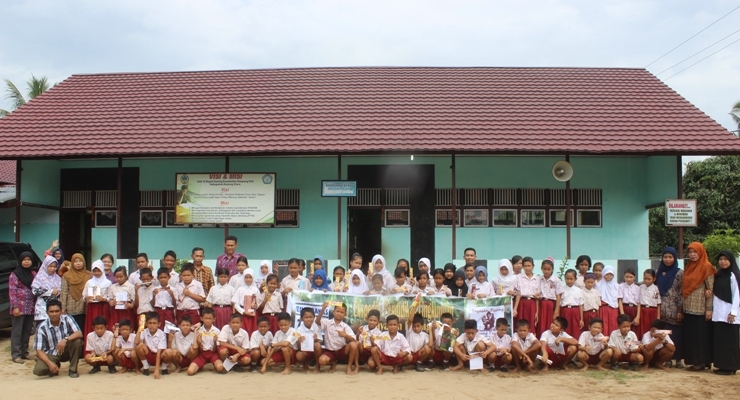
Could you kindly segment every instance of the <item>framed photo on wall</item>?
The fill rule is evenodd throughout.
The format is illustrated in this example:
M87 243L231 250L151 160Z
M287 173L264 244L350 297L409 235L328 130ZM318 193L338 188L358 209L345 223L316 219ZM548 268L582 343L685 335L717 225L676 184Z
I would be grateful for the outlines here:
M95 213L95 228L102 227L117 227L117 211L113 210L96 210Z
M163 215L162 211L158 210L141 210L140 213L140 227L163 227Z

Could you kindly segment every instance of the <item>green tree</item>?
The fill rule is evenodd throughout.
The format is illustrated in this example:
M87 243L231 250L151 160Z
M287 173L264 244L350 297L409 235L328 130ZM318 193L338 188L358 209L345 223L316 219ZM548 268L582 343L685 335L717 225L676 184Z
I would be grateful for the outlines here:
M698 241L702 242L715 231L732 229L740 231L740 156L717 156L701 161L689 163L683 179L683 186L684 198L698 200L698 227L684 229L684 241L683 246L693 241ZM649 223L650 251L651 255L659 255L663 248L669 245L679 247L677 229L665 227L665 207L659 207L650 211Z
M5 94L6 92L5 98L11 101L11 107L10 111L0 109L0 118L6 115L25 104L32 99L40 95L51 87L46 77L36 78L33 74L31 79L26 82L27 88L27 100L15 84L7 79L4 80L6 85Z

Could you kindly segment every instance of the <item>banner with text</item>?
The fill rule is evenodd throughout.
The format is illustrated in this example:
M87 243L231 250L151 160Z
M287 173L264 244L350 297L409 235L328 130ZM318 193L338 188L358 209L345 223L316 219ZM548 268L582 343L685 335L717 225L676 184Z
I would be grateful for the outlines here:
M273 224L275 207L275 173L209 173L187 174L181 173L176 175L177 188L176 201L176 224L206 223L253 224Z
M415 296L369 296L334 293L295 291L289 294L286 310L291 314L296 328L299 324L301 311L306 307L313 308L316 315L321 311L322 306L325 301L336 301L345 303L349 307L345 320L356 332L360 326L365 325L368 312L374 309L379 311L381 315L379 329L385 330L385 320L388 315L395 315L399 317L402 332L406 330ZM454 317L452 326L462 332L464 320L469 319L477 319L479 332L487 334L495 330L495 319L503 317L509 321L511 335L512 315L512 302L510 296L500 296L483 299L471 300L463 298L431 296L422 296L415 312L421 314L424 319L424 331L428 330L428 323L432 321L439 321L442 314L449 313ZM332 307L328 307L322 318L333 318Z

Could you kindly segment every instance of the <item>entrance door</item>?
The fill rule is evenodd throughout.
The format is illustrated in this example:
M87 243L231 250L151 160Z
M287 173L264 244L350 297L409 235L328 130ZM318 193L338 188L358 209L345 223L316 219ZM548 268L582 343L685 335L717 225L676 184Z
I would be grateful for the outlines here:
M91 260L91 249L92 215L88 215L85 209L79 210L76 209L72 210L62 210L60 213L60 237L65 239L59 241L66 260L70 260L72 255L76 253L82 254L86 260Z
M380 208L349 208L348 212L349 224L349 248L348 261L353 253L359 253L363 258L363 271L367 271L367 265L371 261L373 256L381 253L381 238L382 212Z

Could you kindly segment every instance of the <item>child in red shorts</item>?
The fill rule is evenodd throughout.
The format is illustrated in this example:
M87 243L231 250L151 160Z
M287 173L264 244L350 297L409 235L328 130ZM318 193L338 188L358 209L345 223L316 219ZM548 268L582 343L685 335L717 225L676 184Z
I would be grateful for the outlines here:
M412 329L407 331L407 340L409 343L413 364L414 362L416 372L425 372L423 365L432 355L432 349L428 342L430 342L428 334L422 330L424 324L424 320L422 315L418 313L414 314L416 307L412 307L411 314L409 319L412 323Z
M291 373L291 364L296 362L295 356L299 335L294 328L291 327L291 317L289 313L282 312L277 315L278 321L278 330L275 334L268 350L267 356L262 362L262 366L261 373L265 373L267 368L280 364L284 364L284 369L282 374L286 375Z
M466 320L464 323L464 333L459 336L455 342L454 351L458 364L450 370L459 370L463 368L465 363L470 361L473 357L480 357L484 360L488 359L489 355L495 351L495 347L487 337L478 333L478 326L476 320Z
M192 321L190 317L186 315L181 318L179 329L169 333L170 348L166 350L163 355L165 363L172 363L176 368L175 372L179 373L183 367L187 369L198 354L198 346L194 339L195 335L191 330L192 325Z
M589 324L589 330L581 333L579 340L577 358L583 366L580 370L587 371L590 365L596 365L598 370L605 371L604 365L611 359L612 351L607 347L608 337L602 334L603 322L600 318L593 318Z
M563 317L554 318L549 330L542 333L540 340L542 348L542 356L543 372L549 371L549 366L560 367L567 370L567 363L572 360L576 353L578 345L578 341L566 332L568 325L568 320Z
M168 375L167 365L162 362L162 355L167 346L167 338L163 331L158 328L160 322L158 313L151 312L146 314L146 328L138 333L135 341L137 354L143 366L142 372L145 376L149 375L150 364L154 364L155 369L154 374L154 379L159 379L161 374Z
M321 311L317 317L316 322L321 328L324 333L324 342L325 348L318 362L321 366L331 364L330 372L335 372L337 361L347 361L347 375L353 375L357 373L358 369L352 367L357 364L357 360L359 352L358 345L355 334L349 326L343 320L347 311L347 306L343 303L334 307L333 312L333 318L327 319L321 319L328 306L328 302L324 302Z
M371 356L371 351L372 345L370 339L371 336L381 334L381 330L378 328L380 316L379 310L373 309L368 312L366 319L367 324L359 328L357 333L358 347L359 354L356 366L357 370L359 370L359 361L367 363Z
M270 331L270 324L269 319L265 316L260 316L257 320L257 330L253 331L250 340L250 347L251 351L250 355L251 361L251 370L254 371L261 362L267 355L269 346L273 339L273 335Z
M122 369L117 372L119 373L124 373L134 369L137 375L140 373L138 357L135 348L135 341L136 335L132 333L132 324L130 320L126 319L122 319L119 323L118 327L114 332L115 348L113 352L114 359L118 362Z
M452 327L453 321L453 317L451 313L443 313L440 317L440 321L431 322L429 331L430 341L429 346L432 348L433 352L428 369L433 369L435 364L443 370L449 370L449 362L454 354L454 348L451 342L449 348L442 348L442 336L451 336L453 339L459 335L459 330Z
M94 374L101 371L101 366L106 365L108 366L109 373L117 373L116 369L114 365L114 359L112 355L114 343L114 334L110 331L106 330L107 322L105 317L101 316L96 316L93 320L93 332L89 333L86 339L86 345L84 358L88 365L93 366L89 374Z
M511 343L512 354L516 365L514 372L519 372L522 367L531 372L533 369L534 363L534 359L539 353L541 348L541 344L530 330L530 325L527 319L519 319L517 322L517 328L516 333L513 337Z
M492 371L497 367L503 372L508 372L508 368L507 366L513 362L512 347L512 337L508 335L509 323L506 318L498 318L496 321L496 330L491 335L490 339L493 344L495 351L490 354L487 360Z
M298 350L296 353L296 361L303 363L303 368L304 372L308 372L309 360L317 361L321 354L321 330L315 322L315 314L313 308L306 307L301 310L301 322L299 326L296 330L300 336L298 339ZM316 362L314 373L320 373L320 365ZM312 351L303 350L304 347L311 347ZM305 343L308 340L310 344Z
M618 329L613 331L609 337L608 346L612 349L611 366L611 370L618 370L618 362L625 362L629 363L629 369L633 371L636 370L638 365L643 363L643 358L640 347L641 342L638 339L636 335L631 329L631 319L629 315L625 314L620 314L617 319Z
M220 345L218 349L219 357L223 363L228 357L231 362L238 363L231 368L236 372L243 372L243 367L250 366L251 360L249 350L250 343L248 334L245 330L241 328L242 322L241 314L237 313L233 313L230 317L229 324L223 327L218 337Z
M386 319L386 326L388 330L384 332L379 336L371 336L370 338L373 345L371 349L372 359L368 361L368 365L371 369L377 368L376 375L382 375L383 371L382 365L393 366L393 374L398 373L403 366L412 363L413 358L410 350L410 346L404 335L398 332L399 324L399 318L395 315L391 314Z
M196 345L199 351L198 355L193 360L189 366L187 371L188 375L192 376L209 363L213 364L215 372L222 374L226 372L217 352L219 343L218 338L220 330L213 325L215 318L215 311L211 308L204 308L200 317L200 319L203 325L195 332L195 339Z

